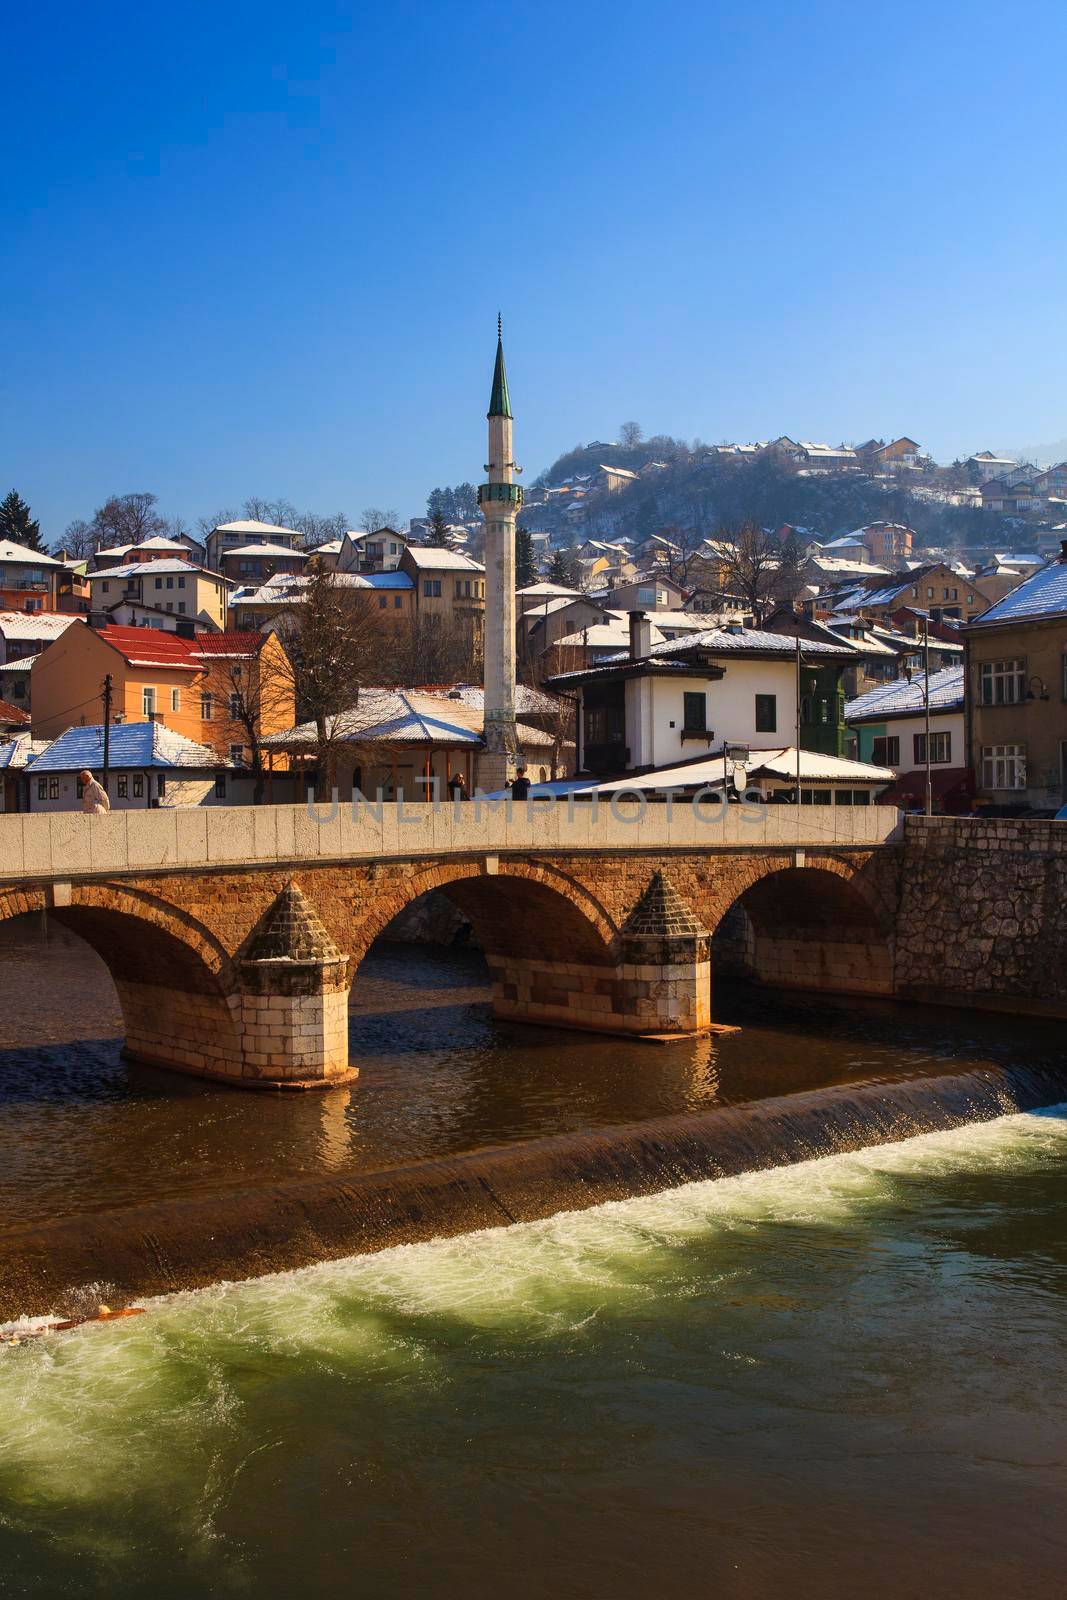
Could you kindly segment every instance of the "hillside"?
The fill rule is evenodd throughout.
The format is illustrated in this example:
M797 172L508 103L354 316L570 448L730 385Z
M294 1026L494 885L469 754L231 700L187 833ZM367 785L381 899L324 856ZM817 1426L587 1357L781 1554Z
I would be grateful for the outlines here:
M929 466L895 475L846 472L807 474L769 451L752 457L724 456L716 447L691 447L660 435L631 448L602 442L566 451L531 484L523 520L527 528L549 532L556 543L573 543L587 537L646 536L667 527L691 529L702 535L750 519L772 527L787 522L810 528L829 539L877 518L908 523L926 544L963 547L1019 537L1042 523L1040 517L1007 516L952 503L952 495L968 483L962 469ZM595 475L602 466L621 467L640 474L636 482L610 493L594 488ZM557 493L568 482L579 492Z

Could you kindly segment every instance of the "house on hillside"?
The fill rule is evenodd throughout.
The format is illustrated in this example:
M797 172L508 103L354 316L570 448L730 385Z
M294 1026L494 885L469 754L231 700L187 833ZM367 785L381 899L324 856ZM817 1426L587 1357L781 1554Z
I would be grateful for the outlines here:
M336 563L337 571L363 573L394 571L400 566L401 557L413 542L410 536L392 528L384 528L374 531L360 529L347 531L340 543Z
M204 545L185 533L175 537L160 535L152 535L136 543L97 549L89 562L90 570L95 571L142 562L169 558L185 560L195 565L203 564L206 552Z
M62 562L51 556L17 544L7 538L0 538L0 611L14 611L27 613L56 611L59 575L64 571Z
M988 479L998 478L1015 469L1018 464L1014 459L988 451L982 451L965 459L963 465L971 471L980 483Z
M14 611L0 611L0 665L38 655L71 626L85 626L80 618L68 614Z
M230 626L241 630L260 629L276 632L284 619L304 603L311 579L307 576L276 575L263 584L235 589L229 598ZM334 572L333 583L353 592L370 610L388 614L389 621L397 623L411 618L415 611L415 584L407 572L395 571L364 574Z
M103 617L120 603L173 614L201 627L223 629L226 625L227 598L231 586L229 580L214 571L174 558L135 562L90 573L91 609L94 619Z
M613 610L624 611L640 610L644 611L681 610L687 591L685 586L663 572L656 571L639 576L607 588L593 590L590 597Z
M205 541L206 558L205 563L212 571L221 572L221 558L226 551L250 544L265 543L284 546L290 549L301 549L304 544L304 535L297 530L267 523L254 519L242 519L218 525L209 533Z
M28 773L32 763L41 752L47 748L47 742L33 740L28 733L16 732L13 736L0 743L0 812L5 814L24 812L29 809Z
M602 492L614 493L637 482L639 477L638 473L624 468L600 464L593 475L591 487Z
M480 636L484 626L485 591L485 567L460 552L436 547L410 545L400 557L400 570L409 576L413 583L416 614L420 617L430 617L463 623L473 629L476 636Z
M303 551L267 542L255 542L230 548L222 552L220 563L223 576L235 584L262 584L275 575L298 575L306 569L308 558Z
M1039 509L1043 506L1045 498L1037 488L1034 480L1023 478L1010 485L1003 477L984 480L981 486L982 509L1002 513L1020 513Z

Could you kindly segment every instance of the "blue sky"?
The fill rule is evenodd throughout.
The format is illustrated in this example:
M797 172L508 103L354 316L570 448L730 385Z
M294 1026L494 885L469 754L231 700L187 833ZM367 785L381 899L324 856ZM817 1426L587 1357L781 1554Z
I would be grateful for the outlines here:
M830 440L909 432L942 459L975 449L1053 440L1066 434L1063 60L1067 59L1067 8L1060 4L784 5L541 3L255 4L76 7L63 0L47 11L23 6L6 24L0 294L5 330L0 409L0 492L15 483L54 536L113 492L154 489L165 512L192 520L255 493L357 518L367 504L420 513L430 486L480 477L496 309L503 308L519 457L531 476L575 442L614 436L621 421L705 441L786 433Z

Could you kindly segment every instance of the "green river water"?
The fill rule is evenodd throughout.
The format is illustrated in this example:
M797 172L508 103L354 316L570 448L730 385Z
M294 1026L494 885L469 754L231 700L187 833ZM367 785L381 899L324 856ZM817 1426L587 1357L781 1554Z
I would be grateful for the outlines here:
M1067 1460L1067 1110L1060 1108L760 1175L705 1184L531 1225L413 1247L151 1303L145 1317L0 1350L0 1593L4 1596L189 1596L544 1597L1062 1596L1067 1590L1064 1471Z

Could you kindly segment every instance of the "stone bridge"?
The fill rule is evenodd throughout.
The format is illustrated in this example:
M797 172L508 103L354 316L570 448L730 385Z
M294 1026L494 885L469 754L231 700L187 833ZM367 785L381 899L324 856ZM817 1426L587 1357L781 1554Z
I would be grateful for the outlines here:
M895 808L722 807L703 814L683 805L613 806L510 807L389 805L359 811L273 807L0 817L0 919L44 909L98 951L114 978L125 1021L127 1050L134 1058L247 1086L312 1087L348 1080L347 1007L352 979L372 942L408 904L432 888L444 892L469 918L489 965L496 1014L531 1022L651 1038L706 1031L711 1024L712 952L765 984L887 996L900 991L901 912L910 844ZM921 896L940 893L962 846L927 822ZM937 984L937 958L909 941L910 992ZM962 988L979 989L990 961L975 960ZM928 908L927 927L945 928Z
M877 808L720 808L697 814L688 806L613 807L516 805L507 810L467 803L310 811L301 806L0 817L0 918L44 908L98 951L112 974L123 1008L128 1052L136 1058L251 1085L321 1083L352 1075L347 1048L347 998L352 979L370 945L402 909L429 889L442 890L468 917L489 963L496 1013L529 1021L643 1036L704 1031L711 1021L710 942L729 909L743 901L750 962L765 979L886 993L892 989L892 940L896 903L896 810Z

